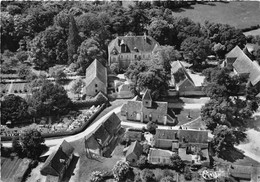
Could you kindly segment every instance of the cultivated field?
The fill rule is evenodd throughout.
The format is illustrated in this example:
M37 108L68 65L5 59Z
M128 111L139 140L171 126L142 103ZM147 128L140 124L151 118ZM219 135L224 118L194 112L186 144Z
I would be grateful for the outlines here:
M251 2L246 1L242 1L240 2L211 2L203 4L199 4L193 5L189 8L188 9L184 8L179 9L174 12L174 15L177 16L189 17L191 19L196 22L202 23L202 24L207 20L211 22L221 23L228 24L234 26L238 28L245 28L260 24L259 18L260 16L260 2L255 1Z

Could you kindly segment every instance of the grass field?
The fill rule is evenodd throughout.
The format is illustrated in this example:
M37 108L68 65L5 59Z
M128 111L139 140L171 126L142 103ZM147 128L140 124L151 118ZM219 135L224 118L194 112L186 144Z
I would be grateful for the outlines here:
M228 24L234 26L238 28L246 28L251 26L260 24L260 2L254 1L242 1L238 2L211 2L203 4L198 4L192 5L189 9L181 8L174 12L174 15L177 16L189 17L191 19L196 22L202 23L202 24L207 20L211 22L221 23Z

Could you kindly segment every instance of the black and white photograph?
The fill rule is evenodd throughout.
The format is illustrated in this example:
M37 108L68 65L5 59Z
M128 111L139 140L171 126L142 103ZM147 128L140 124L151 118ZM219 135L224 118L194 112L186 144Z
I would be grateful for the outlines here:
M1 165L0 182L260 182L260 0L131 0L14 0L0 0L1 57L0 72L0 109Z

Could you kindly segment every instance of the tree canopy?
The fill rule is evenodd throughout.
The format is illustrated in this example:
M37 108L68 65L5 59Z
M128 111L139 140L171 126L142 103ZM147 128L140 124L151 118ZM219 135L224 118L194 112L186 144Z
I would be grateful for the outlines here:
M6 96L5 96L3 101L1 101L1 124L6 124L6 122L10 120L12 123L12 124L21 122L28 117L28 105L25 99L21 98L20 96L16 96L16 95L11 94Z

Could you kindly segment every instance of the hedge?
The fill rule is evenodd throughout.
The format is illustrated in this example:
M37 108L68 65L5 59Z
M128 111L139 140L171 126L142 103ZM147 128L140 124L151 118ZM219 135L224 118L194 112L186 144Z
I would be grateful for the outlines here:
M102 105L98 110L98 111L93 114L89 119L87 122L86 122L80 127L72 131L67 131L51 133L46 133L42 134L43 138L52 138L66 136L74 135L79 133L86 129L94 120L106 107L106 104L102 104ZM10 141L14 138L10 136L1 136L1 140L4 141Z

